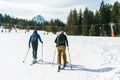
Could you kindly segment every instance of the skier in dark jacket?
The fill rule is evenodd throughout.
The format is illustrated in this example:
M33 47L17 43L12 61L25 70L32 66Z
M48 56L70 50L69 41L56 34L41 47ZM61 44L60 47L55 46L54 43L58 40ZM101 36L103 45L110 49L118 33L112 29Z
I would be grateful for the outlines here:
M63 68L61 69L64 69L66 65L66 61L67 63L66 58L66 46L68 46L68 41L66 36L62 30L61 33L56 37L55 41L58 53L57 57L58 71L59 72L61 68L61 56L63 60Z
M32 51L33 55L33 62L31 63L36 63L37 61L36 62L37 57L37 53L38 45L38 39L43 45L43 41L41 39L40 35L38 34L36 29L35 29L30 37L29 42L29 49L31 47L30 44L32 44L33 53Z

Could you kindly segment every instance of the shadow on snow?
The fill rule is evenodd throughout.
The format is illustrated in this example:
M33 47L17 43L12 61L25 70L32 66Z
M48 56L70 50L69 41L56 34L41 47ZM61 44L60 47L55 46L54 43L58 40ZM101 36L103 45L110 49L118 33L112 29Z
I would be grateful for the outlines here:
M116 68L110 67L106 67L95 69L87 68L82 65L77 65L73 64L69 65L71 64L67 64L66 68L63 70L74 71L83 71L94 72L99 73L108 72L114 69ZM38 64L50 65L54 66L52 65L58 65L52 62L44 61L42 62L38 62ZM72 65L72 70L71 68Z
M106 67L94 69L90 68L87 68L81 65L78 65L72 64L72 69L71 70L84 71L93 72L100 73L104 72L108 72L114 69L116 68L110 67ZM64 70L70 70L70 68L69 69L67 68ZM66 67L71 67L69 66L71 65L68 66Z

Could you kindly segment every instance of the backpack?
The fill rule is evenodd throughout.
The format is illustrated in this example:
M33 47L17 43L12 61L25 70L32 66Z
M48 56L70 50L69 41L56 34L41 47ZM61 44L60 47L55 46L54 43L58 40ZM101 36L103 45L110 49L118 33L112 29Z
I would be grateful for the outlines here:
M37 40L37 35L36 34L32 34L31 42L32 40L32 42L36 42Z
M57 43L60 44L64 44L65 43L65 39L64 35L60 34L57 38Z

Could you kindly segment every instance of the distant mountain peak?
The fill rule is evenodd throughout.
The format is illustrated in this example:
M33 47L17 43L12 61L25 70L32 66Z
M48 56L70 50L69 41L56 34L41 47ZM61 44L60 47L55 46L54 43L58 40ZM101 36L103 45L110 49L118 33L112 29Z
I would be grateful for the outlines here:
M41 23L40 24L45 22L45 20L43 16L39 15L38 15L32 18L34 19L31 19L37 23Z

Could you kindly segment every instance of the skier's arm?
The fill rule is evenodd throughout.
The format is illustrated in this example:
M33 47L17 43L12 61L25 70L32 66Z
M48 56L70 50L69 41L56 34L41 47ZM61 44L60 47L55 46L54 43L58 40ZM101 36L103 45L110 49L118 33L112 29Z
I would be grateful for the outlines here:
M28 44L30 49L31 37L33 36L30 36L29 43Z
M65 36L66 41L66 45L69 46L68 43L67 37Z
M56 36L55 43L57 43L57 38Z
M38 37L39 41L43 44L43 40L42 42L41 38L39 34Z

